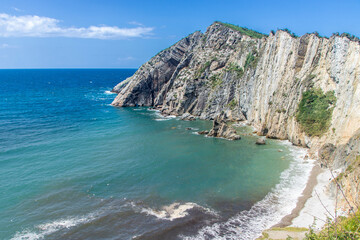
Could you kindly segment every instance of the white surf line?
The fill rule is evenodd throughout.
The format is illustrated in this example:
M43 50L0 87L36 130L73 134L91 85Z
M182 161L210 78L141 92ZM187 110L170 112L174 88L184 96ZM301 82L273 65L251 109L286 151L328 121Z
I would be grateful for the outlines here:
M290 151L293 158L288 169L282 172L280 178L280 183L275 186L266 196L264 199L256 203L250 210L241 212L227 221L220 223L216 223L211 226L207 226L201 229L196 236L180 236L184 239L189 240L203 240L207 239L224 240L228 240L232 239L243 240L255 239L261 235L262 231L269 228L280 221L285 216L291 213L296 206L298 200L307 184L307 181L315 162L311 159L306 161L303 160L308 150L298 147L290 146ZM282 143L286 145L291 145L291 143L287 141Z

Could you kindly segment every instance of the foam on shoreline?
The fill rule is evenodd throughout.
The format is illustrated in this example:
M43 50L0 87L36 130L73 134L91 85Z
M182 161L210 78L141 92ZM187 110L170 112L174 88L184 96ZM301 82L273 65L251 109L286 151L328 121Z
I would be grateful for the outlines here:
M241 239L245 240L254 239L261 235L262 231L269 228L280 221L285 216L291 213L296 206L298 198L301 195L307 184L307 180L314 165L314 160L309 159L304 162L304 158L307 153L307 150L303 148L293 146L288 140L281 143L288 146L289 146L292 158L293 158L288 169L281 173L280 182L266 195L264 199L258 202L249 210L241 212L225 222L216 223L210 226L206 226L199 231L197 235L193 236L182 236L182 238L187 240L194 239Z
M332 178L332 176L329 170L324 170L319 174L317 175L316 180L317 182L312 191L311 194L296 218L293 219L291 226L296 227L304 227L308 228L311 224L314 229L322 229L325 224L328 217L332 218L328 212L328 210L331 214L335 214L335 200L330 194L328 190L329 182ZM312 184L311 179L309 179L308 184Z

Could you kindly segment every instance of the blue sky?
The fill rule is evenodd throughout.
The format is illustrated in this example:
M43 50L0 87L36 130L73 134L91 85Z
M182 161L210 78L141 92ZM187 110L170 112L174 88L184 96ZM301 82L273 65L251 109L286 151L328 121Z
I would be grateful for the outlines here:
M306 1L241 1L213 0L203 1L189 0L175 1L157 1L85 0L1 0L0 7L0 68L136 68L149 59L158 52L174 43L183 37L197 30L205 31L208 26L216 20L227 22L250 28L268 34L272 29L287 28L300 35L310 32L317 31L322 35L330 36L334 32L348 32L355 35L360 36L360 0L338 1Z

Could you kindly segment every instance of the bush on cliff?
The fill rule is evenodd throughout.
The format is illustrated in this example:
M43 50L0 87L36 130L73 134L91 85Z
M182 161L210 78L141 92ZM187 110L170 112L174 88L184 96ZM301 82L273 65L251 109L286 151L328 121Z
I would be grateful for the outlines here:
M311 227L308 234L306 234L306 240L331 240L336 239L341 240L360 239L360 212L355 213L357 214L347 217L338 217L337 221L332 221L327 224L322 231L316 233Z
M296 117L297 121L301 124L302 130L310 136L320 136L327 131L330 125L332 116L333 109L336 102L336 98L333 91L326 92L324 95L323 91L319 88L313 88L308 90L303 93L302 98L298 106Z
M258 38L260 39L267 36L266 34L263 34L253 30L243 27L238 26L233 24L220 22L221 21L216 21L216 23L220 24L234 30L239 32L245 35L247 35L254 38Z

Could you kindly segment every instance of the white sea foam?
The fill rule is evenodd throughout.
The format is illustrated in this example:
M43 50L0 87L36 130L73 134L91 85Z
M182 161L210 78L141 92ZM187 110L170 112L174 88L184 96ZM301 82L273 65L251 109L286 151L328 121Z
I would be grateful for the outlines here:
M307 152L305 149L291 146L291 154L293 159L288 169L283 172L282 171L280 183L275 186L272 191L268 193L264 199L256 203L250 210L241 212L225 222L217 223L203 228L194 236L180 236L184 239L189 240L195 239L199 240L204 239L228 239L247 240L254 239L261 235L261 232L279 222L286 215L290 214L291 212L296 206L298 198L302 193L305 187L314 163L313 160L304 161L303 159ZM285 145L291 145L288 141Z
M217 212L209 208L203 207L195 203L190 202L184 203L183 204L175 202L169 205L164 206L159 209L154 209L147 207L143 207L139 206L134 203L131 203L131 205L135 211L147 214L148 215L154 216L159 219L172 221L175 219L182 218L188 215L189 213L188 211L194 208L200 209L206 213L214 216L218 216Z
M96 218L94 214L90 214L85 216L79 217L74 217L65 219L61 219L53 221L48 223L42 224L35 226L33 230L28 229L21 232L17 232L11 239L12 240L33 240L42 239L48 235L49 235L63 229L69 229L80 224L83 224L91 221Z
M157 121L163 121L172 120L169 118L157 118L153 120Z
M108 90L107 89L104 93L108 95L117 94L113 92L112 92Z
M165 116L160 113L160 111L156 110L152 110L155 111L156 118L153 120L158 121L165 121L173 119L177 118L176 117L175 115L171 115Z

